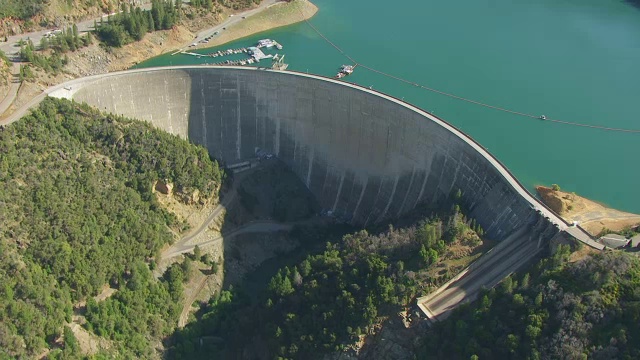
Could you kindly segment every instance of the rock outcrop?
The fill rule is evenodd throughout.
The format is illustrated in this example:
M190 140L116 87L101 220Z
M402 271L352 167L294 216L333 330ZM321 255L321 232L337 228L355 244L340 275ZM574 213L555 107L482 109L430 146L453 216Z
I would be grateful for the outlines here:
M155 190L163 194L168 195L172 194L173 188L173 184L171 183L166 179L164 180L160 180L156 181L155 186L154 185Z

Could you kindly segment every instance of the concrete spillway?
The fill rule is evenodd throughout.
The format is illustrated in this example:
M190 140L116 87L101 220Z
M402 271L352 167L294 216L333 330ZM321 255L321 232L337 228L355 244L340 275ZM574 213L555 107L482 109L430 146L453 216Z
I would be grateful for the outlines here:
M317 198L324 209L355 224L363 225L401 216L421 202L436 204L445 200L460 188L462 201L490 237L500 240L522 227L537 224L546 217L549 226L564 230L566 224L529 194L497 160L471 139L443 121L419 109L388 96L353 85L312 75L245 68L175 67L135 70L75 80L50 92L52 96L72 98L103 110L149 121L159 128L207 147L211 154L227 163L233 163L256 156L256 147L274 154L291 167Z

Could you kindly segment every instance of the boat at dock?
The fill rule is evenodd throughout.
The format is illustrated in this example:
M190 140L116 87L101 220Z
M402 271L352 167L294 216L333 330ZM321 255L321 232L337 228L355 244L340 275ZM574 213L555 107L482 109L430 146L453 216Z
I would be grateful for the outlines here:
M216 58L240 54L245 54L249 57L247 59L233 60L226 60L214 63L208 63L204 65L214 66L233 65L245 65L258 63L264 59L274 58L274 68L280 70L285 70L289 66L281 61L284 56L279 57L269 54L265 54L260 48L270 48L275 47L282 50L283 46L274 40L268 39L261 39L256 46L250 47L234 48L220 50L207 54L203 54L192 52L185 50L180 50L171 55L179 54L193 56L199 59L203 57Z
M260 48L264 47L268 48L272 47L277 43L273 40L269 39L263 39L258 41L257 47Z

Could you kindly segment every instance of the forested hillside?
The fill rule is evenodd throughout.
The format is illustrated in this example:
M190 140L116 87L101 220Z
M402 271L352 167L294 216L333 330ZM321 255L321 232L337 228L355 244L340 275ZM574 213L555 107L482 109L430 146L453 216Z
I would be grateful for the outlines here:
M38 14L42 12L47 3L43 0L0 0L0 17L3 18L12 17L25 20Z
M265 293L245 295L240 291L227 291L212 300L204 310L201 319L178 332L170 343L170 357L178 359L209 358L213 357L236 358L242 353L250 358L261 356L303 359L318 358L322 354L341 350L369 331L373 325L413 304L416 296L444 282L460 269L450 268L447 261L456 260L464 264L482 243L473 221L465 218L456 206L453 210L420 220L410 225L373 234L363 230L346 236L333 243L327 243L324 251L311 255L295 266L282 268L271 280Z
M147 123L99 113L91 108L66 101L47 98L32 114L0 131L0 262L0 357L30 357L48 348L56 348L65 323L71 320L73 304L98 294L106 284L118 289L116 295L99 304L89 301L87 312L87 328L122 345L121 355L130 352L138 357L148 355L150 337L170 332L176 323L176 305L182 295L181 276L174 268L160 282L152 277L149 268L162 246L173 241L173 232L182 230L185 225L158 204L152 192L154 181L167 179L175 184L176 191L188 194L196 190L204 197L216 197L223 174L205 149L153 128Z
M573 263L567 262L570 254L568 247L563 247L553 256L543 261L529 273L506 279L498 288L487 293L474 304L455 313L446 321L439 324L425 336L426 341L421 355L445 359L640 359L640 260L635 256L620 252L608 252L590 256Z
M70 10L76 11L83 10L89 13L97 11L104 13L110 13L118 10L118 5L133 3L128 1L108 0L14 0L0 0L0 19L10 17L25 20L44 15L45 13L56 14L57 11ZM207 0L192 0L192 6L210 9L217 3L225 7L236 9L240 9L248 7L260 1L250 0L227 0L223 1ZM183 1L178 0L173 2L181 3ZM59 15L70 15L68 14L60 13Z

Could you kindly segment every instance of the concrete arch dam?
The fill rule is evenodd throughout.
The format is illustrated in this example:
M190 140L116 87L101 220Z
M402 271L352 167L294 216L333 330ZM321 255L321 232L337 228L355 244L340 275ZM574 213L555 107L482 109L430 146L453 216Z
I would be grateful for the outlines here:
M234 67L191 67L187 66L126 71L74 80L48 92L51 96L71 98L107 111L149 121L159 128L206 147L212 155L229 164L255 157L257 148L275 155L287 164L307 186L325 209L358 225L364 225L403 215L421 202L436 203L443 201L460 188L462 192L462 202L491 238L502 240L519 228L528 227L547 239L567 228L567 224L530 195L505 168L481 146L446 122L395 98L354 85L313 75Z

